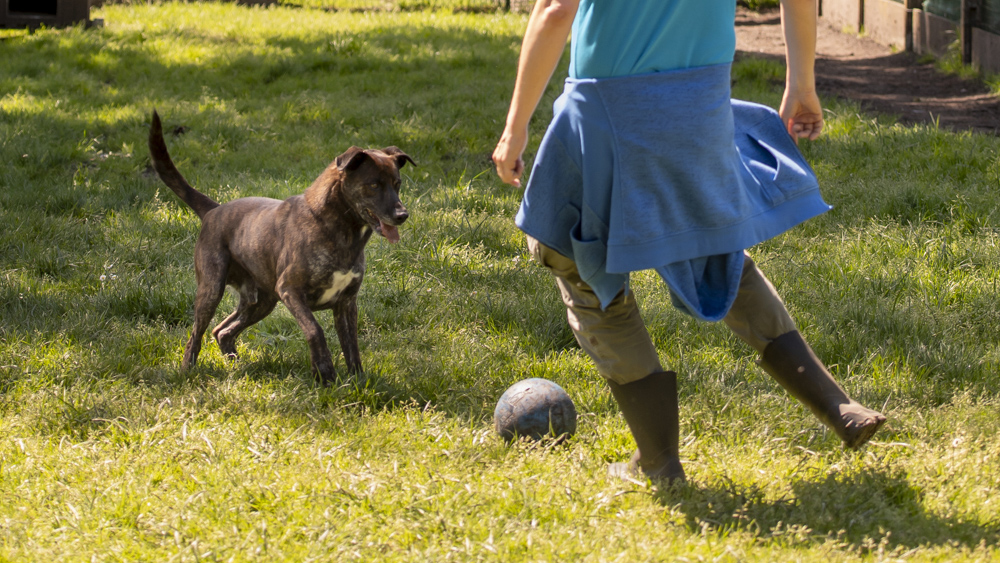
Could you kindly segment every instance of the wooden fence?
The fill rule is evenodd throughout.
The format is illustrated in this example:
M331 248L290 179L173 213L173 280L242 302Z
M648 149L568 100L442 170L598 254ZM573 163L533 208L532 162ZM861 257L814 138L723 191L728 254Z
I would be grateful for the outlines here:
M982 12L978 0L961 0L960 22L954 22L921 9L921 0L907 0L900 2L889 0L819 0L820 17L834 25L855 33L864 32L867 36L880 43L921 54L928 53L939 56L945 53L952 43L958 39L963 61L987 73L1000 73L1000 36L984 29L979 25Z
M505 0L505 4L506 8L510 11L519 12L529 12L531 11L534 0Z

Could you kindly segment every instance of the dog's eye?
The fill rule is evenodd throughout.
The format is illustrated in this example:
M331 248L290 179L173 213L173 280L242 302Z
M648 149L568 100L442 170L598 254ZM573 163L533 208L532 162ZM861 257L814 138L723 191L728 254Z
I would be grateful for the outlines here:
M379 187L379 184L375 183L370 183L365 185L365 190L371 192L377 191Z

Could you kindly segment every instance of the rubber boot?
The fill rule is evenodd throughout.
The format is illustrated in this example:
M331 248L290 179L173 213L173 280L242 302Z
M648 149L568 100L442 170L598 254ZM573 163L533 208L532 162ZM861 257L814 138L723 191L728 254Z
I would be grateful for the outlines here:
M852 400L833 378L797 330L778 336L765 348L760 361L760 366L792 395L806 406L841 438L846 448L856 449L865 444L885 421L885 416Z
M622 478L648 477L655 480L683 481L685 476L679 457L679 421L676 372L656 372L638 381L622 385L608 381L611 391L625 418L637 445L637 450L629 462L611 464L608 471L611 476Z

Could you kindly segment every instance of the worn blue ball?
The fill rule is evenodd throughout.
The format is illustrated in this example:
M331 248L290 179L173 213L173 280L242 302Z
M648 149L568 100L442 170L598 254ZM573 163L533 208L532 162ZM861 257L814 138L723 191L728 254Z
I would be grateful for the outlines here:
M522 437L537 440L547 437L555 438L561 440L573 435L577 426L575 406L568 394L557 383L541 378L531 378L517 382L506 390L497 403L494 414L494 422L496 431L505 441L510 442Z

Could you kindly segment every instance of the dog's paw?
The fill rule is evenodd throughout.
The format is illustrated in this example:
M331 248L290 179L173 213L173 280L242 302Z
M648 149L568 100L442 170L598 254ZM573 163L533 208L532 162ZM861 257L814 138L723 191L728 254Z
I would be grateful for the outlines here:
M337 374L332 361L328 362L321 362L313 365L313 373L318 384L324 387L328 387L337 382Z

